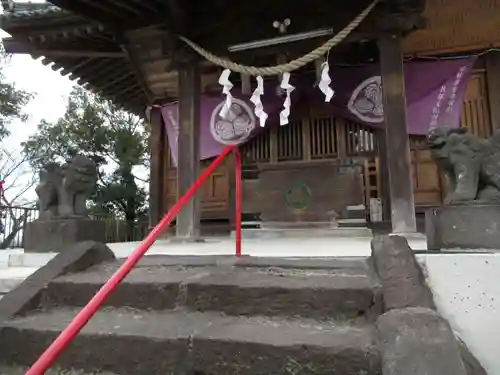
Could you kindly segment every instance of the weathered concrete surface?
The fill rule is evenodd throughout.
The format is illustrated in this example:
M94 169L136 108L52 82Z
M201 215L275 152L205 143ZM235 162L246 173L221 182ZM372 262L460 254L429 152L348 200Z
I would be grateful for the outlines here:
M77 272L85 270L94 265L104 261L114 259L114 254L105 244L88 241L86 242L81 242L72 246L65 252L59 254L50 261L43 267L39 269L22 282L19 286L4 296L0 301L0 322L13 316L22 313L39 306L42 292L47 285L54 279L66 273Z
M72 369L68 369L52 368L47 371L44 375L120 375L106 371L104 372L86 372L82 370ZM5 375L25 375L29 368L27 367L20 367L0 366L0 374Z
M146 259L126 277L107 302L106 306L120 307L124 306L146 310L163 310L182 306L199 311L218 310L230 315L300 316L309 318L354 317L378 314L381 310L379 288L365 260L346 259L342 261L326 260L285 260L243 259L237 262L234 258L207 259L204 264L200 259L186 258L179 260L182 265L174 266L175 259L159 257L155 260ZM44 293L43 306L84 306L117 269L121 261L98 266L81 273L62 276L49 283ZM305 268L299 268L303 262Z
M320 322L306 319L292 320L258 317L229 317L219 313L196 313L183 311L161 312L136 311L128 309L112 309L98 312L72 344L62 355L55 365L65 368L73 367L89 371L109 369L120 375L212 374L267 375L271 374L286 375L293 373L321 375L358 375L362 373L373 375L381 375L378 350L373 325L328 321ZM9 321L0 331L0 358L8 364L30 365L50 342L73 318L79 309L60 308L52 311L35 313Z
M105 222L77 217L79 218L61 218L50 220L36 220L27 224L24 237L24 250L30 252L56 252L67 251L74 244L83 241L92 241L106 243L105 228Z
M436 310L431 290L427 284L413 252L410 248L406 239L398 236L383 236L375 238L372 242L372 256L376 271L379 277L382 288L382 293L386 310L403 311L397 309L403 309L409 307L416 307L427 308L431 310ZM486 375L485 371L481 365L464 344L460 345L460 355L469 375Z
M453 334L449 325L436 311L425 308L413 307L409 308L392 310L379 317L377 321L382 365L382 371L384 375L466 375L466 371L460 355L458 343Z
M458 205L452 205L435 208L426 213L426 219L427 245L428 249L491 249L498 250L500 242L500 206L499 202L486 204L473 203Z
M409 247L407 240L403 237L399 236L391 236L385 235L376 237L371 241L372 255L372 260L381 284L385 310L398 309L409 307L424 307L435 309L432 293L426 284L425 279L412 251Z

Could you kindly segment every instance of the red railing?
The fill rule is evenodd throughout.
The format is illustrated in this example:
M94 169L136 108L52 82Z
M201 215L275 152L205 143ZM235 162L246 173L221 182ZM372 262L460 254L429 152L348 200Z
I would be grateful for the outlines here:
M134 252L128 257L124 263L101 288L89 302L76 316L73 320L66 328L46 350L27 372L26 375L43 375L57 359L62 352L88 322L113 292L122 280L126 277L157 239L160 234L167 228L185 204L194 196L201 186L221 163L226 156L232 152L235 158L236 178L236 255L241 257L241 209L242 205L241 156L238 149L234 146L226 146L222 152L200 176L197 180L169 211L166 215L146 237Z

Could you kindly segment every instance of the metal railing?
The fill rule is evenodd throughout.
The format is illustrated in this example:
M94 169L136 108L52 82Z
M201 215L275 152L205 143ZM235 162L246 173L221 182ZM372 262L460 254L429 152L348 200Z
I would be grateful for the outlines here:
M23 248L23 238L25 225L38 217L38 210L34 207L8 206L0 205L0 249L15 248Z
M168 212L165 216L126 260L125 262L101 288L89 302L77 315L66 328L40 357L25 375L43 375L47 370L56 360L61 353L77 335L114 291L119 284L130 272L162 233L171 223L185 204L193 197L202 185L227 156L231 153L234 153L236 168L236 255L241 257L241 206L242 192L241 169L241 156L238 149L233 146L226 146L221 153L212 163L207 169L203 171L198 179Z
M11 248L24 248L24 236L26 225L39 217L39 210L35 207L10 206L0 205L0 250ZM90 214L89 216L93 219L105 222L105 243L128 242L133 242L142 240L149 231L149 223L147 220L130 222L118 219L112 215Z

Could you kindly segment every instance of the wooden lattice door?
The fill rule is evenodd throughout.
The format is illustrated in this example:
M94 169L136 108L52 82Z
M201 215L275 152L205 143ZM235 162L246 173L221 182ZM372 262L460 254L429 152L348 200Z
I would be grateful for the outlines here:
M410 145L411 149L412 167L414 189L415 203L416 206L433 206L442 204L443 193L445 181L437 166L431 159L429 150L426 148L422 138L412 137ZM492 133L492 127L487 94L486 73L481 70L473 73L470 78L468 84L461 113L460 126L468 128L470 133L483 137L489 137Z

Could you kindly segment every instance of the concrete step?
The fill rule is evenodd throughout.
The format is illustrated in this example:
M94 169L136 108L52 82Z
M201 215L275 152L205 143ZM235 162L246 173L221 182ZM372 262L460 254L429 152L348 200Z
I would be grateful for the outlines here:
M211 375L287 375L291 374L338 375L381 374L381 366L373 326L361 322L339 323L334 321L290 320L261 317L232 317L217 313L202 313L182 311L150 312L125 309L109 309L99 311L57 361L56 366L63 368L77 368L89 371L107 370L122 375L202 374ZM54 310L34 313L6 322L0 333L0 359L3 363L25 366L32 364L61 330L65 328L79 309L58 308Z
M243 258L239 260L233 257L222 258L190 257L185 258L169 257L153 257L139 264L119 286L105 305L115 307L127 307L145 310L162 310L180 307L195 311L219 311L231 315L296 316L312 318L346 318L377 315L381 308L378 286L371 274L366 260L297 259L293 260L254 258ZM54 280L46 287L42 301L43 307L60 306L84 306L117 269L121 261L111 263L92 268L86 272L67 275Z

